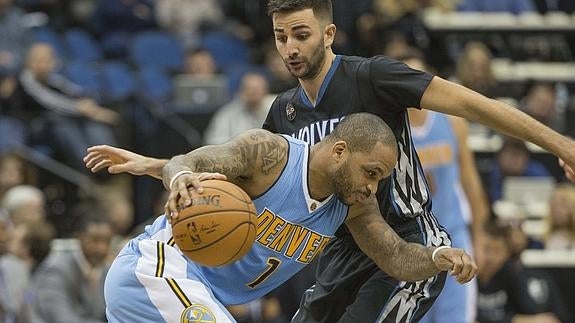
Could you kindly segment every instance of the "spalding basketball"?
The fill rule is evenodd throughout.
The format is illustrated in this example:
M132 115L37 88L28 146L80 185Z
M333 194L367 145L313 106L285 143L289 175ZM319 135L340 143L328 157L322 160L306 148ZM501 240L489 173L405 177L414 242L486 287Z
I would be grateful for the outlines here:
M192 205L180 211L177 221L172 223L172 231L175 242L182 252L193 261L204 266L221 266L230 264L244 256L250 249L255 239L257 228L257 216L255 207L249 196L239 187L229 182L220 180L207 180L201 182L204 192L192 201Z

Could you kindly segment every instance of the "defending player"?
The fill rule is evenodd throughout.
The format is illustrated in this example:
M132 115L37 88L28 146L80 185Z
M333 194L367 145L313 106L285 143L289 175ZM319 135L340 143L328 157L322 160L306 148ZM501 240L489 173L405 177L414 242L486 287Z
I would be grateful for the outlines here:
M446 234L432 213L430 196L421 166L412 143L406 111L408 107L422 107L480 122L498 131L530 141L561 157L571 166L575 166L575 142L560 135L514 108L432 75L411 69L402 63L382 56L367 58L335 55L331 49L336 33L330 0L269 0L268 7L273 23L276 47L290 73L299 79L299 86L279 95L269 112L264 128L273 132L288 134L312 144L321 141L342 118L349 114L364 111L378 115L391 127L398 141L398 161L390 179L381 182L377 194L380 210L386 221L404 240L430 246L437 246ZM341 230L338 239L333 239L318 258L316 284L306 292L294 322L417 322L430 307L443 286L444 274L416 283L400 282L390 274L378 270L378 249L360 248L355 244L362 239L362 232ZM567 174L575 174L565 167Z

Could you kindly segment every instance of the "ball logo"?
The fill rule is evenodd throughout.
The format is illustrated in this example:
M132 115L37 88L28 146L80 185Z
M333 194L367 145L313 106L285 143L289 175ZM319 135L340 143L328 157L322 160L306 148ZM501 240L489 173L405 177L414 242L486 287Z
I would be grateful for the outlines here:
M180 319L180 323L216 323L216 319L212 312L206 307L198 304L194 304L183 311Z
M221 195L217 194L215 195L201 195L197 198L192 200L192 205L197 205L195 206L204 205L217 207L221 207L220 200L221 199Z

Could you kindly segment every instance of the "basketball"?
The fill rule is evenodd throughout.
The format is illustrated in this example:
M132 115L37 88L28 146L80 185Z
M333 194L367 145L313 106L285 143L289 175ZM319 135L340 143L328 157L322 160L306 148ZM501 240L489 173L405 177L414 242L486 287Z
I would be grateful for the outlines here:
M244 256L250 249L255 239L257 227L257 216L255 207L250 198L241 188L229 182L220 180L207 180L201 182L204 192L192 201L192 205L180 211L177 221L172 223L172 231L175 242L182 252L193 261L203 266L222 266L230 264Z

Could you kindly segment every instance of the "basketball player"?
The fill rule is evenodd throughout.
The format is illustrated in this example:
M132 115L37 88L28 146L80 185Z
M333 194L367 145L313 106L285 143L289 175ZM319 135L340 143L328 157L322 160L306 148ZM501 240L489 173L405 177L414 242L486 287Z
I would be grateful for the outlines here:
M378 115L391 127L398 141L398 161L390 179L381 182L377 194L380 210L386 221L404 240L428 246L437 246L446 234L431 212L430 194L412 140L406 111L408 107L420 107L458 116L479 122L506 134L532 142L561 157L566 162L565 173L575 179L575 174L568 166L575 167L575 143L541 124L514 108L432 75L411 69L401 63L383 56L365 58L335 55L331 49L336 33L330 0L269 0L268 7L273 23L276 47L290 73L299 79L299 86L279 95L270 110L264 128L273 132L288 134L312 144L321 141L342 118L351 113L363 111ZM430 307L442 288L446 273L414 283L403 282L380 270L373 260L377 260L377 251L358 247L355 242L362 237L363 231L350 231L344 228L326 247L318 259L316 284L306 292L293 322L417 322Z
M379 181L392 173L397 157L397 148L393 132L382 120L368 113L348 115L320 144L312 146L291 137L275 135L264 130L250 130L222 145L204 147L166 161L149 159L140 170L144 173L160 178L159 169L163 169L163 182L170 192L166 213L178 217L177 199L182 197L188 206L200 191L200 181L211 178L226 179L244 189L252 198L258 213L258 236L250 252L236 263L221 267L204 267L188 260L178 249L173 240L168 219L162 215L138 237L130 241L114 261L106 278L105 293L109 322L189 322L200 319L204 322L234 322L224 305L245 303L265 295L300 270L318 254L344 222L351 232L363 231L364 235L358 241L359 248L376 249L381 255L376 262L384 270L402 280L422 280L443 270L450 270L462 284L473 278L477 267L462 249L426 247L402 241L381 218L373 193ZM123 165L128 160L107 147L93 147L85 158L86 166L93 171ZM190 195L188 190L190 184L196 189Z
M483 238L485 225L489 211L479 175L475 165L473 153L467 145L468 133L468 123L463 119L423 109L409 109L408 114L410 122L413 141L418 152L433 201L432 210L439 221L450 234L453 246L463 249L474 256L477 262L481 264L478 252L472 253L472 246L478 246ZM419 323L441 323L448 317L450 323L467 323L475 321L477 286L475 280L462 286L448 276L443 291L429 311ZM418 70L426 70L423 54L414 49L410 49L397 59Z

